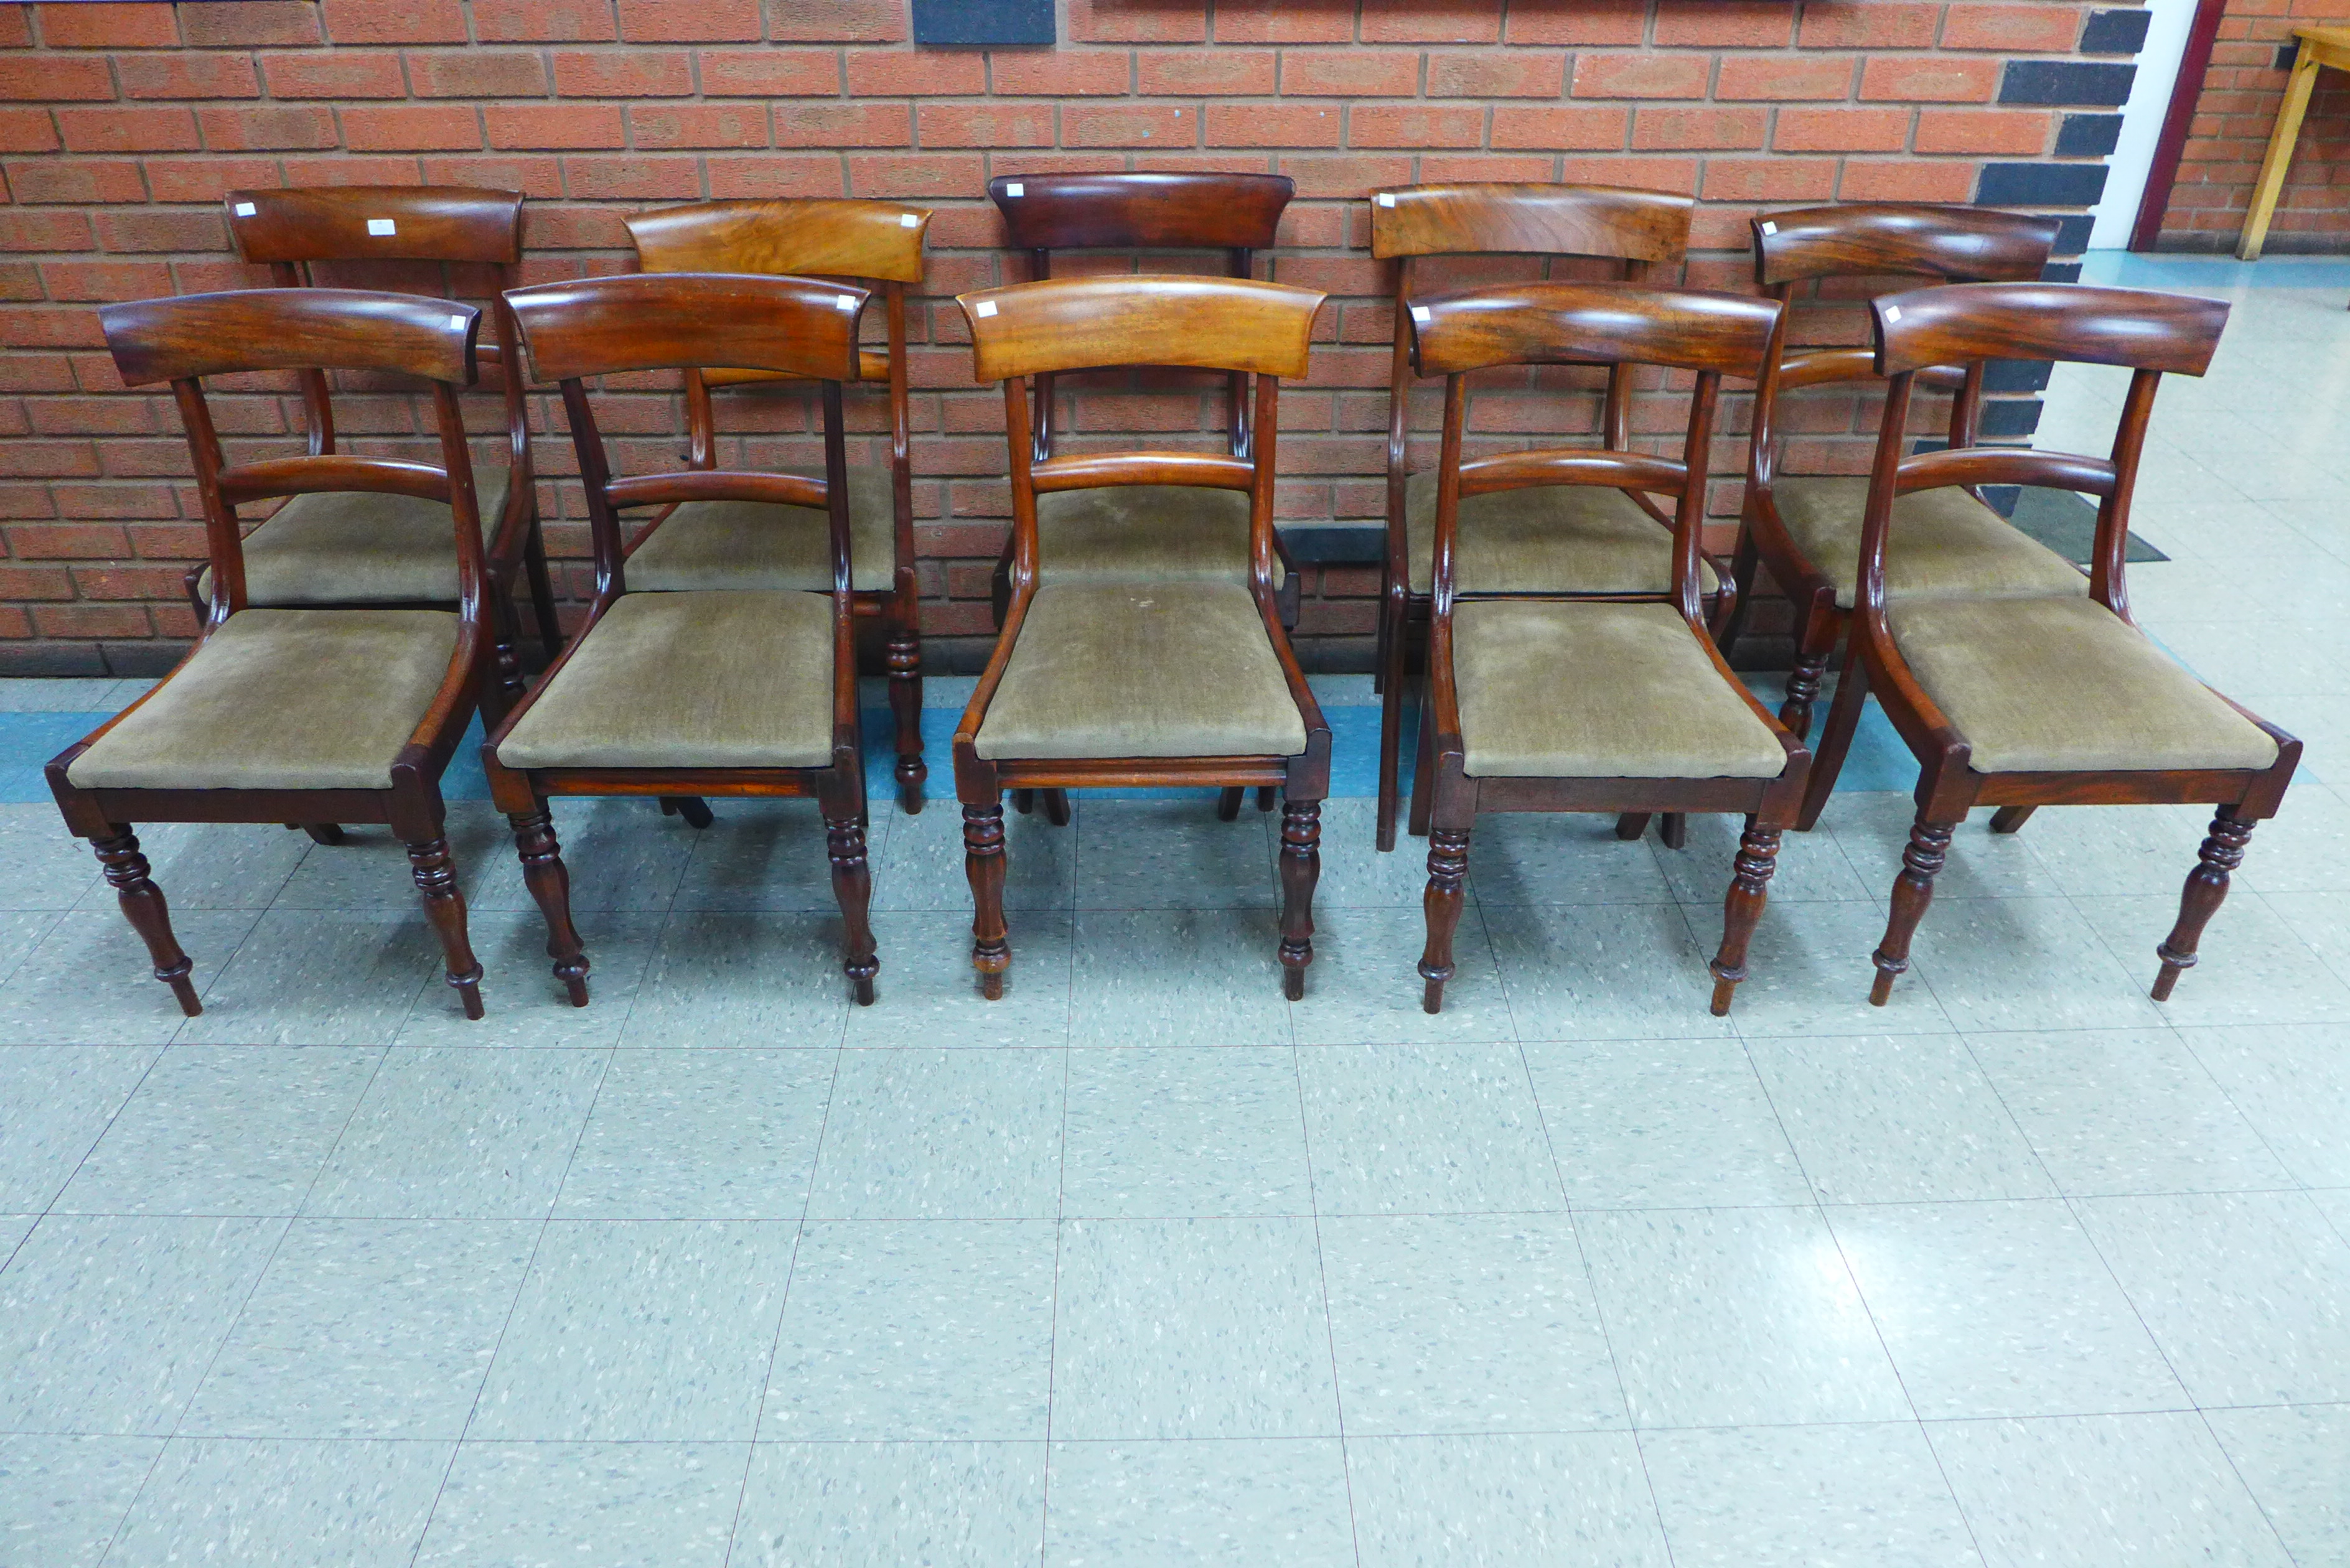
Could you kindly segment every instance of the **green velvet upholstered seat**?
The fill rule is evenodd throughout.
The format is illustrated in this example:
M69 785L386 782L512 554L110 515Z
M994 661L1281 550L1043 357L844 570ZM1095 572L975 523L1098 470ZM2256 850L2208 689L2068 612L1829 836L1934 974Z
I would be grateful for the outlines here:
M1214 756L1291 756L1305 751L1305 726L1251 591L1228 582L1191 581L1154 584L1055 584L1037 589L975 742L981 758L1038 759Z
M833 606L828 595L793 591L722 590L623 594L538 691L497 750L498 761L509 768L809 768L830 764L833 735Z
M1454 610L1453 659L1466 774L1484 777L1772 778L1784 771L1785 752L1769 727L1722 676L1701 641L1676 609L1666 604L1488 599L1461 603Z
M2135 628L2090 598L2067 597L2033 599L1916 599L1888 606L1886 623L1903 661L1970 747L1976 772L2068 772L2268 768L2278 756L2274 742Z
M1463 498L1455 556L1455 584L1460 592L1669 593L1674 535L1622 491L1602 486L1538 486ZM1408 477L1405 507L1411 592L1423 595L1431 592L1438 472L1433 468ZM1700 590L1711 594L1717 587L1716 575L1700 558Z
M229 789L383 789L390 786L390 767L411 737L450 671L461 625L456 613L433 610L257 608L236 613L201 644L195 653L68 766L68 780L82 788Z
M2088 578L2075 566L2032 538L1957 486L1901 494L1894 503L1886 558L1887 597L2028 597L2085 595ZM1869 483L1866 478L1796 477L1773 480L1772 498L1786 531L1805 559L1835 584L1837 607L1849 611L1856 604L1862 524Z
M1246 585L1249 569L1250 498L1247 492L1196 486L1139 485L1098 487L1040 493L1036 498L1040 583L1157 582L1177 580L1220 580ZM1278 587L1286 574L1276 552L1272 580Z
M455 538L451 508L435 502L377 493L336 492L296 495L244 537L243 544L248 604L264 607L455 603L459 596ZM486 543L494 534L506 504L512 472L504 466L482 465L474 470L477 506ZM207 567L199 576L198 594L209 599L212 574Z
M629 591L798 590L830 592L832 575L828 514L820 508L728 500L682 503L625 559L625 581ZM852 587L860 592L884 592L893 586L896 564L895 515L890 471L886 467L851 467L848 481Z

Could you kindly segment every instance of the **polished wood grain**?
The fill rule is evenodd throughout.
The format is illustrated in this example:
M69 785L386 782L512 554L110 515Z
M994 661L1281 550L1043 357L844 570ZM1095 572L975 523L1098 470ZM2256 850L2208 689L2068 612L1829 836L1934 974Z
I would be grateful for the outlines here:
M1259 250L1272 246L1282 213L1295 192L1289 176L1212 171L1108 172L1000 176L990 181L987 192L1002 214L1010 244L1031 251L1072 248L1200 248Z
M386 371L464 385L475 379L474 348L482 312L455 303L369 291L308 289L294 292L244 290L130 302L100 306L100 327L124 384L135 386L248 371L316 368L322 363L364 370Z
M2061 226L2055 218L2015 214L1993 208L1924 203L1850 204L1766 213L1753 219L1755 282L1764 288L1818 278L1887 275L1939 278L1950 282L2037 278Z
M1884 377L1953 361L1970 363L2001 357L2098 364L2199 377L2206 371L2229 314L2230 305L2219 299L2075 284L2003 283L1910 291L1874 300L1876 371Z
M544 383L712 363L716 355L748 368L832 380L854 379L858 375L858 332L869 293L858 286L807 278L743 275L645 274L556 282L510 291L507 299L520 327L533 379Z
M920 283L923 277L925 244L931 213L928 209L887 201L801 198L700 202L626 215L623 219L644 271L807 275Z
M1133 366L1161 366L1232 370L1253 375L1299 378L1307 372L1312 323L1326 296L1321 291L1290 286L1203 276L1106 275L1014 285L957 296L972 334L975 376L985 382L1056 372Z

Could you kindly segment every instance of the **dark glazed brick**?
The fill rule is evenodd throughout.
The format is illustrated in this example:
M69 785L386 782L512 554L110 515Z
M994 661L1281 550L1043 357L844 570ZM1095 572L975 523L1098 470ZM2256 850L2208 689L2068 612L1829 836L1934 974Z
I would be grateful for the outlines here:
M2092 13L2084 28L2077 48L2084 55L2137 55L2143 49L2151 17L2147 8L2105 10Z
M2062 157L2108 156L2116 150L2124 118L2118 114L2072 114L2065 117L2060 128L2055 146L2055 154Z
M2119 106L2126 101L2137 69L2135 65L2072 61L2010 61L2003 70L1998 102L2012 105L2043 105Z
M0 677L99 677L119 673L109 669L98 647L90 643L36 641L0 644Z
M2070 214L2060 216L2058 234L2052 245L2052 254L2058 257L2077 256L2086 250L2095 220L2092 214Z
M918 45L960 47L999 45L1053 46L1055 42L1055 15L1053 0L912 0L913 39Z
M2044 268L2043 281L2066 283L2079 282L2083 266L2078 263L2064 264L2051 264Z
M1986 392L1996 393L2036 392L2044 389L2051 379L2052 364L2047 361L1994 360L1986 365L1984 386Z
M2029 437L2036 429L2043 409L2042 401L2037 397L1986 401L1982 406L1980 433L1985 441Z
M2026 162L1989 162L1981 171L1975 200L1977 204L2027 208L2046 207L2090 208L2095 206L2102 195L2108 171L2102 165Z

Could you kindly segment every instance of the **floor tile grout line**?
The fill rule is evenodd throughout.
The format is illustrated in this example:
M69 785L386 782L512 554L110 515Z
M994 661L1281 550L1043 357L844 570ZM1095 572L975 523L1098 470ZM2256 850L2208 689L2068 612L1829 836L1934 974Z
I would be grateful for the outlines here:
M1324 1314L1326 1343L1331 1370L1333 1399L1352 1548L1358 1568L1362 1562L1361 1531L1352 1488L1350 1442L1346 1422L1344 1396L1336 1345L1335 1314L1328 1284L1326 1254L1322 1233L1317 1179L1315 1173L1311 1121L1306 1110L1302 1056L1294 1043L1290 1049L1308 1193L1308 1205L1316 1260L1316 1272Z

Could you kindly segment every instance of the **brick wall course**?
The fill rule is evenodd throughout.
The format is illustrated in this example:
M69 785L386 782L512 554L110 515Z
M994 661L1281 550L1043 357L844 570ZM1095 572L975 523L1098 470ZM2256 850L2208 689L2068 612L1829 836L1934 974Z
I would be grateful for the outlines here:
M156 669L194 626L175 585L203 535L169 398L122 390L98 337L94 303L265 282L228 254L217 200L235 186L475 182L526 192L527 281L629 270L623 213L651 204L732 196L871 195L934 205L929 276L910 314L920 567L938 669L968 661L988 632L987 576L1009 513L999 395L973 385L955 292L1025 276L983 192L991 175L1064 170L1223 169L1287 172L1299 190L1261 275L1330 290L1312 376L1284 396L1278 514L1286 524L1371 523L1383 506L1388 276L1367 254L1368 191L1416 180L1513 179L1641 184L1700 197L1690 285L1747 289L1746 220L1762 207L1843 200L1977 201L1985 179L2072 202L2099 158L2032 174L2057 158L2062 108L1998 100L2015 65L2071 66L2094 0L1067 0L1056 50L926 50L909 43L905 0L246 0L240 4L40 5L0 13L0 670ZM1221 401L1180 376L1074 379L1061 426L1072 449L1215 441ZM1592 431L1598 402L1577 371L1489 377L1476 394L1473 444L1489 449ZM552 396L532 396L542 508L564 591L584 595L586 536L572 455ZM1308 569L1302 646L1317 663L1360 662L1376 574L1341 564ZM804 465L819 454L806 400L767 392L725 397L721 420L734 461ZM1868 399L1828 393L1790 409L1791 468L1860 472L1875 426ZM627 463L668 466L681 453L681 411L669 382L639 377L609 396L605 417ZM279 451L302 422L290 381L254 377L220 389L215 409L233 454ZM411 450L422 430L404 396L376 387L338 399L338 426L356 450ZM1736 507L1745 400L1731 397L1710 490L1721 544ZM1636 411L1645 440L1669 447L1679 402L1659 376ZM1861 316L1842 302L1806 307L1798 336L1859 341ZM2262 109L2216 70L2213 138ZM886 427L876 400L851 397L853 442L876 460ZM1437 393L1414 396L1415 462L1432 461ZM1454 286L1534 273L1508 260L1441 269ZM468 410L485 462L500 445L494 398ZM357 286L421 281L357 267L331 280ZM1132 259L1069 257L1068 269L1122 270Z
M2226 252L2236 244L2289 76L2291 29L2302 24L2350 25L2350 0L2228 0L2158 243L2162 249ZM2264 248L2272 252L2350 253L2350 83L2340 71L2322 70Z

